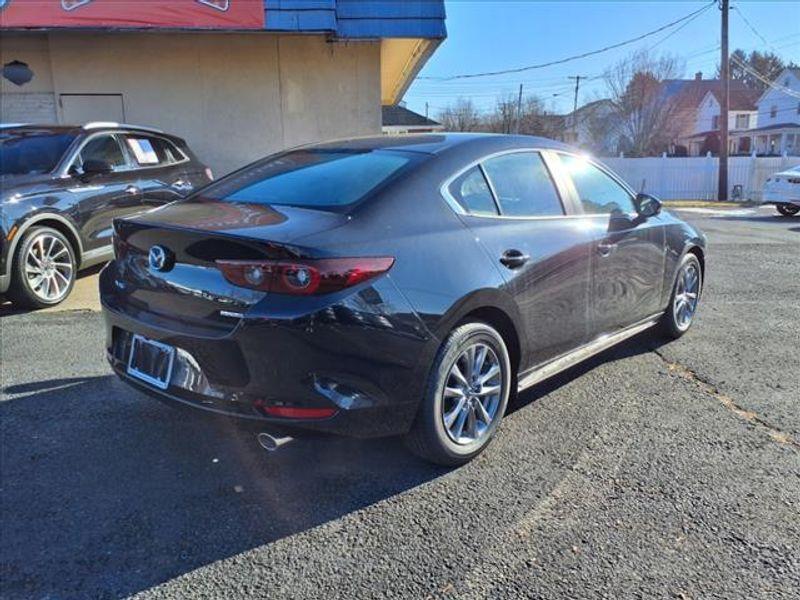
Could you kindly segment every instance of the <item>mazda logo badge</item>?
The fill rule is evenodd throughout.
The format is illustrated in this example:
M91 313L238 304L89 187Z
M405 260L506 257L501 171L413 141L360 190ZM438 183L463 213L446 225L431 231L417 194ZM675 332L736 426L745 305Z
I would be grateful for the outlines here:
M170 266L168 259L168 252L163 246L155 245L149 249L148 260L149 264L152 269L158 271L166 271Z

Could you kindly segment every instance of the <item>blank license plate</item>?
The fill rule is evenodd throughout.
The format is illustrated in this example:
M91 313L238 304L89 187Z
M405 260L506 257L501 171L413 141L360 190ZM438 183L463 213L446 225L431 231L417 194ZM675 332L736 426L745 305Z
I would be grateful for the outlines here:
M167 389L170 381L173 365L175 350L172 346L148 339L139 335L134 335L131 342L131 350L127 369L127 373L131 376L146 382L160 389Z

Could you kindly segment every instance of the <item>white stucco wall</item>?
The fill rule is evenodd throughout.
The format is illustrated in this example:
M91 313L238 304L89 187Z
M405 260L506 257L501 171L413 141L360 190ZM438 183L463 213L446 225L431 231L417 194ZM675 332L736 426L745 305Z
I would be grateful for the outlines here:
M800 113L797 109L800 105L800 98L788 94L780 90L774 89L768 89L758 102L758 114L757 123L758 127L787 123L795 123L800 124ZM793 72L787 69L775 80L774 84L783 87L787 87L800 95L800 78ZM776 109L776 114L773 118L770 113L773 105Z
M294 36L270 34L170 33L133 33L93 34L73 32L58 32L46 34L4 34L0 48L3 63L16 59L29 63L36 76L32 82L21 87L2 81L3 106L26 104L17 94L53 95L59 123L63 116L57 102L61 94L122 94L126 122L157 127L186 138L193 150L220 175L276 150L310 142L352 135L380 133L381 55L380 42L348 43L328 43L323 36ZM17 121L21 119L0 114L1 121Z

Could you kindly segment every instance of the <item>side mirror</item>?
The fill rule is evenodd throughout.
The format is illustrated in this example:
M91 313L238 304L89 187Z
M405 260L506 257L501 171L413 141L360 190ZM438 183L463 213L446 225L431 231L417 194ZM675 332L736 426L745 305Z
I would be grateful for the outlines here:
M652 217L660 213L662 205L659 199L647 194L641 193L636 196L635 202L637 211L640 216L644 218Z
M91 178L96 176L108 174L112 172L112 167L108 162L97 159L88 159L84 161L82 166L83 170L82 177L87 178Z

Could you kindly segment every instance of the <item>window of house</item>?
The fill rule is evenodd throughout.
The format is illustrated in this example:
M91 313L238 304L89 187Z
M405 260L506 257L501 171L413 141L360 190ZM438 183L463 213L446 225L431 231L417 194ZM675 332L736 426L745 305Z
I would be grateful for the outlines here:
M719 115L714 115L712 118L712 129L715 130L719 128Z
M549 172L539 152L521 152L500 156L486 161L483 165L487 176L491 182L495 192L501 213L506 216L530 217L535 216L558 216L564 214L563 206Z
M736 129L747 129L749 126L749 115L745 114L736 115Z
M797 107L797 114L800 115L800 102L798 102Z
M488 216L496 216L498 212L490 189L482 171L476 166L463 173L450 184L449 189L452 196L465 211L471 214Z
M75 168L81 169L84 162L88 160L99 160L108 163L113 171L121 170L127 167L127 161L117 140L114 136L108 135L102 135L91 139L81 150L73 166Z
M776 118L777 114L777 107L776 105L772 105L770 109L770 118Z
M572 179L584 210L588 214L608 214L618 212L630 214L636 213L633 197L627 190L606 173L584 158L579 156L564 154L560 156L561 160Z

